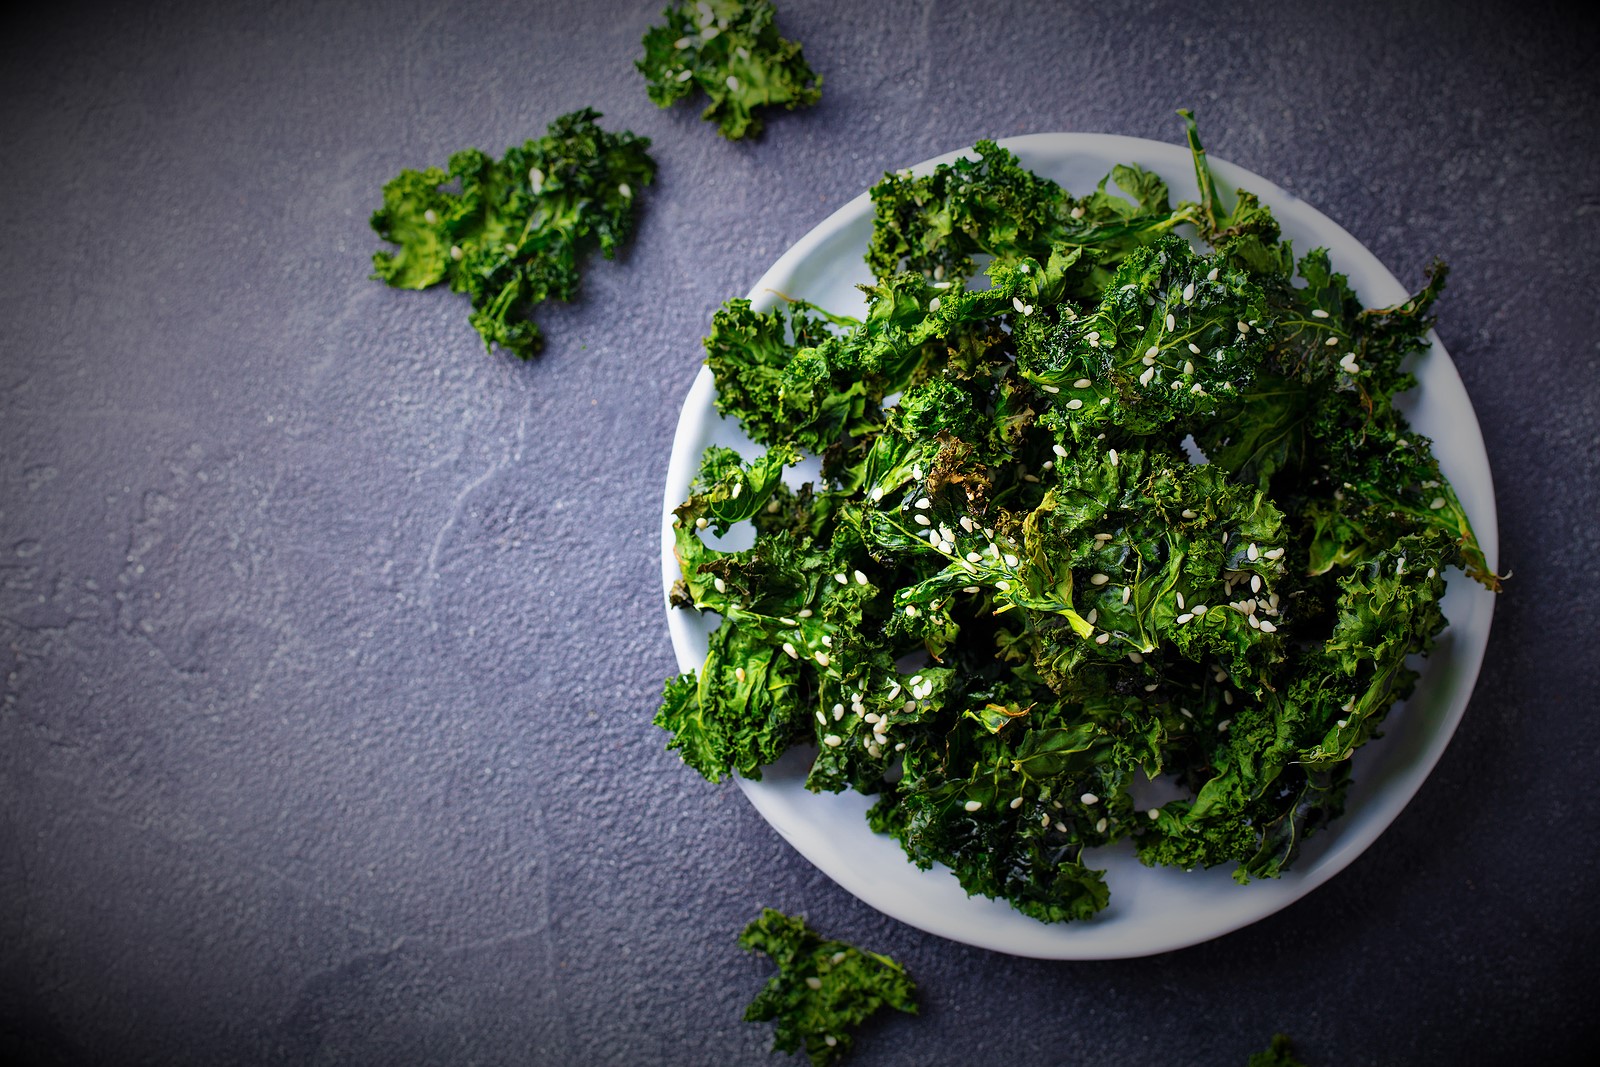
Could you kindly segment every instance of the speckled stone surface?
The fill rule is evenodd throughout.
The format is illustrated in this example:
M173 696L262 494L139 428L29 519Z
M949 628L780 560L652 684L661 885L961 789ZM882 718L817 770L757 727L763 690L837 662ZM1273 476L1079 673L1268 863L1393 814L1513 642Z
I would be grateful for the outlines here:
M726 144L688 108L657 111L631 64L660 2L121 4L63 1L12 24L0 42L0 129L8 166L0 261L0 1060L50 1064L766 1064L771 1031L739 1020L768 969L732 941L763 904L807 913L823 930L899 956L922 984L924 1014L874 1025L858 1045L859 1065L1237 1064L1285 1030L1311 1065L1569 1062L1596 1042L1596 799L1600 465L1600 193L1594 29L1533 4L926 3L783 0L780 23L827 79L820 107L775 118L761 143ZM1497 480L1506 589L1466 722L1423 791L1382 840L1337 879L1286 911L1224 939L1153 959L1075 965L1015 959L950 943L886 919L837 888L780 840L731 785L709 786L682 766L648 721L673 662L662 615L655 530L671 435L711 310L881 172L988 137L1061 129L1179 139L1174 107L1198 109L1209 148L1319 205L1411 284L1436 253L1455 269L1438 328L1474 399ZM660 171L627 254L589 265L580 302L542 313L549 351L529 366L483 353L454 294L396 292L368 279L369 214L387 177L474 144L496 152L584 104L654 141Z

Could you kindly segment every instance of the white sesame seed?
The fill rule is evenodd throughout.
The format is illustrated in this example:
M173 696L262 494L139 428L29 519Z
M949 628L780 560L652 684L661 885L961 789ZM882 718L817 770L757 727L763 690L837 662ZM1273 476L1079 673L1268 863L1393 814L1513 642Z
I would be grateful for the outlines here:
M1257 543L1251 542L1247 548L1246 554L1248 559L1253 562L1259 558L1259 551Z
M1059 394L1060 390L1060 387L1052 385L1042 385L1041 389L1046 392L1052 394Z
M736 76L731 74L726 77L725 83L730 90L734 91L738 91L739 87L739 81Z
M1217 729L1219 733L1226 733L1231 725L1231 719L1224 719L1217 724Z
M1258 627L1263 633L1272 633L1276 632L1277 628L1273 623L1267 620L1263 620L1259 622Z
M1218 279L1220 270L1220 268L1214 267L1207 273L1207 280L1214 282Z
M1159 808L1152 808L1148 809L1147 814L1148 818L1152 821L1156 821L1159 817Z
M1109 459L1112 466L1115 467L1119 465L1119 458L1117 450L1113 448L1109 450Z
M1132 586L1124 586L1121 597L1121 602L1125 605L1129 603L1132 593Z
M708 525L708 521L703 517L695 519L695 525L697 529L705 529Z
M1184 613L1177 616L1176 621L1179 625L1188 624L1195 616L1191 613Z
M870 724L877 724L880 720L880 716L875 713L866 713L863 720Z
M1325 345L1330 347L1337 346L1339 342L1339 338L1335 336L1329 336L1325 342Z
M834 721L838 721L842 719L845 709L843 703L836 703L832 708L831 713Z
M847 585L849 580L843 573L837 573L833 576L836 582L842 585Z
M689 80L694 75L691 69L683 69L676 76L676 80L681 83Z
M1154 366L1149 366L1138 378L1140 386L1148 386L1156 373Z
M1208 608L1205 604L1195 606L1192 610L1193 614L1197 616L1202 616L1207 612Z
M1159 352L1159 346L1152 344L1146 351L1142 357L1147 364L1153 363Z
M1266 559L1276 561L1284 555L1284 548L1280 547L1278 548L1270 549L1262 553Z
M1014 296L1013 299L1013 304L1014 308L1018 313L1022 313L1025 305L1021 298Z
M826 652L818 651L813 654L813 657L820 666L827 667L830 662L830 658Z
M1259 629L1261 625L1261 620L1253 614L1247 614L1246 619L1251 628Z
M964 803L964 809L969 812L975 812L981 809L983 805L980 801L974 800L970 800Z
M1092 609L1084 618L1090 625L1094 625L1098 619L1098 609Z
M1136 664L1142 663L1144 659L1143 655L1137 651L1129 651L1128 656L1130 661Z
M1108 633L1102 633L1094 638L1095 643L1103 645L1109 641L1111 635Z
M1069 213L1071 218L1076 219L1081 219L1084 214L1084 209L1080 206L1072 208Z
M1435 577L1437 573L1435 568L1430 567L1427 572L1427 578L1431 579Z
M459 245L452 245L449 253L452 260L459 261L463 258L464 253Z
M1249 325L1243 321L1238 321L1236 324L1239 334L1247 334L1251 331Z
M1093 573L1089 580L1092 585L1099 586L1105 585L1110 579L1108 575L1100 572Z
M1066 403L1065 407L1069 410L1077 410L1083 408L1083 401L1078 398L1072 398Z
M424 218L427 223L432 224L437 223L438 219L437 213L434 209L430 208L425 210L424 214Z
M1440 497L1436 497L1430 502L1429 507L1432 510L1440 510L1446 506L1446 500L1441 495Z
M1079 389L1084 389L1089 388L1092 384L1091 380L1087 378L1080 378L1073 383L1073 387Z
M1019 565L1019 558L1011 553L1006 553L1003 558L1007 566L1013 569L1017 568Z
M842 743L842 738L834 734L828 734L823 739L823 743L829 747L839 747Z
M1187 375L1193 375L1195 368L1192 361L1185 361L1183 368L1183 373Z
M1168 313L1165 317L1165 327L1168 332L1175 330L1175 317L1172 313Z
M1330 317L1328 312L1320 307L1311 311L1312 316L1319 319L1326 319Z
M1196 512L1190 509L1185 508L1180 514L1182 518L1192 520L1198 517Z
M867 576L860 570L858 569L853 572L856 583L862 585L869 585Z
M814 990L819 990L822 985L820 978L813 976L808 976L806 979L806 983L808 987Z
M713 581L714 587L718 593L726 593L726 584L723 578L719 577L715 577Z
M816 717L819 724L826 724L827 720L826 714L820 710L816 712Z
M746 677L745 669L742 667L735 667L735 676L737 681L742 683Z
M1010 583L1005 580L999 580L994 583L996 589L1002 592L1009 591L1010 587Z
M532 167L529 172L529 183L531 187L531 191L536 195L540 192L545 181L545 174L539 167Z
M684 36L677 39L674 44L675 49L682 50L689 48L693 42L693 38Z
M929 311L937 311L941 304L941 299L936 296L929 301Z
M1204 388L1200 383L1196 383L1190 387L1190 392L1193 394L1200 395L1204 395Z
M921 513L916 513L914 516L914 520L919 524L925 526L931 526L931 521L929 517Z
M812 617L813 613L812 609L806 608L799 611L797 614L799 618L807 618Z
M1201 350L1197 344L1190 342L1187 347L1192 354L1200 354ZM1191 368L1185 372L1187 373L1192 373L1192 363L1186 363L1186 367Z
M782 645L782 649L791 659L797 659L798 657L797 651L795 647L792 643L786 642Z
M1102 816L1095 825L1095 829L1097 833L1104 833L1108 825L1108 820Z
M1144 686L1144 691L1149 692L1155 692L1159 687L1157 683L1149 683Z
M905 606L904 613L909 617L916 617L918 613L914 605L909 604Z
M1182 298L1185 302L1192 301L1195 293L1195 289L1193 283L1188 283L1182 292Z
M1102 532L1094 534L1094 540L1101 542L1106 542L1113 539L1113 534Z

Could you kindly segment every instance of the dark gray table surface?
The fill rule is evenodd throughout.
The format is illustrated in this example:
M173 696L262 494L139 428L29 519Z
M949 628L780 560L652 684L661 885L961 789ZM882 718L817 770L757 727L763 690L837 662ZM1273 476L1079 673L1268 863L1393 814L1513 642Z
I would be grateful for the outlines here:
M57 1064L769 1064L770 1029L739 1021L768 967L732 942L762 905L804 912L824 931L897 955L922 983L924 1012L871 1027L857 1064L1238 1064L1282 1030L1318 1065L1562 1063L1596 1041L1596 802L1600 443L1596 33L1582 22L1534 4L934 3L784 0L779 22L827 79L820 107L775 118L760 143L727 144L689 108L651 106L631 62L661 2L87 4L39 5L0 39L0 115L9 176L0 254L0 1060ZM1412 285L1436 253L1454 267L1438 330L1471 392L1496 473L1506 585L1477 691L1460 731L1416 801L1353 867L1290 909L1218 941L1155 958L1086 964L1020 960L948 942L878 915L809 866L728 785L708 786L667 753L650 719L672 662L659 592L657 518L671 435L711 310L881 172L992 136L1075 129L1179 140L1182 105L1198 109L1209 148L1319 205ZM585 104L652 140L661 171L624 257L590 261L579 302L542 311L549 351L531 365L483 353L454 294L395 292L367 278L379 186L402 167L438 164L467 144L497 152Z

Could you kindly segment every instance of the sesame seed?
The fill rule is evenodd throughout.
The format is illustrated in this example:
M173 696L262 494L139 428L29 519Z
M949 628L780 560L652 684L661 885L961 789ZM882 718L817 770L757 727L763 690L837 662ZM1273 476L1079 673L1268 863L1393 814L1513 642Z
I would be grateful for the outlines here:
M1325 345L1330 347L1335 346L1339 343L1339 338L1335 336L1331 336L1325 341Z
M1073 398L1067 402L1065 406L1069 410L1077 410L1083 407L1083 401L1077 398Z
M860 570L858 569L853 572L856 583L862 585L869 585L867 576Z
M720 577L715 577L713 581L714 587L718 593L726 593L726 582Z
M975 524L969 515L963 515L960 520L960 524L965 531L969 533L974 532Z
M1150 366L1139 376L1138 381L1141 386L1148 386L1156 372L1154 366Z
M1259 549L1256 543L1252 542L1248 545L1246 554L1248 559L1253 562L1259 558Z
M792 643L786 642L782 645L782 649L791 659L797 659L798 657L797 651L795 647Z
M1283 556L1285 550L1281 547L1265 551L1261 554L1267 559L1275 561Z
M1184 595L1180 592L1176 592L1175 595L1177 606L1181 609L1186 607Z
M449 253L452 259L452 260L459 261L463 258L464 254L459 245L452 245Z
M1098 609L1091 609L1087 616L1084 617L1087 622L1092 625L1096 623L1098 619Z
M842 719L845 709L843 703L836 703L832 708L831 713L834 720L838 721Z
M1152 821L1156 821L1159 817L1159 808L1150 808L1147 812L1148 818Z
M1100 798L1095 794L1091 792L1086 792L1081 795L1080 800L1084 805L1092 806L1098 803Z
M844 585L848 585L848 578L842 573L836 573L834 576L835 581L839 584Z
M1436 577L1436 568L1430 567L1427 572L1427 578L1431 579Z
M728 88L733 91L738 91L739 87L739 82L737 77L731 74L726 77L725 82Z
M1193 375L1195 368L1192 361L1185 361L1183 368L1183 373L1187 375Z
M1108 575L1100 572L1093 573L1089 580L1092 585L1099 586L1105 585L1110 579Z
M695 525L697 529L705 529L708 525L708 521L703 517L695 519Z
M866 713L863 720L870 724L877 724L880 720L880 716L875 713Z
M1175 317L1172 313L1168 313L1165 317L1165 329L1170 332L1175 329Z
M1143 655L1135 650L1128 653L1128 657L1130 661L1136 664L1142 663L1144 659Z
M823 743L829 747L839 747L842 743L842 738L834 734L828 734L823 739Z
M1006 553L1003 558L1007 566L1014 569L1018 567L1020 562L1018 557L1012 554Z
M1159 352L1159 346L1153 345L1147 349L1142 358L1148 364L1153 363Z
M618 185L618 193L625 199L631 199L633 196L631 186L625 182Z
M687 36L684 36L677 39L674 43L675 50L683 50L688 48L693 44L693 39Z
M1180 514L1182 518L1192 520L1198 517L1196 512L1190 509L1185 508Z
M1239 334L1247 334L1251 331L1249 325L1243 321L1238 321L1236 324Z
M1261 625L1261 620L1253 614L1247 614L1247 621L1251 628L1259 629Z
M813 976L808 976L806 979L806 983L808 987L814 990L819 990L822 984L820 978Z
M1113 448L1109 450L1109 459L1112 466L1115 467L1119 465L1119 458L1117 450Z
M816 717L819 724L825 724L827 721L827 717L825 713L820 710L816 712Z
M1106 542L1113 539L1113 534L1101 532L1094 535L1094 540L1101 542Z
M1049 385L1042 385L1041 387L1043 391L1052 394L1058 394L1060 390L1059 386Z
M1195 290L1193 283L1188 283L1182 292L1182 299L1186 302L1190 301L1194 298Z
M1217 724L1217 729L1219 733L1226 733L1231 725L1231 719L1224 719Z
M929 311L937 311L941 305L941 301L939 297L934 297L929 302Z
M1179 625L1188 624L1195 616L1191 613L1184 613L1177 616L1176 621Z
M1267 620L1263 620L1259 622L1258 627L1263 633L1272 633L1276 632L1277 628L1273 623Z
M1076 219L1081 219L1084 214L1084 209L1080 206L1072 208L1069 213L1071 218Z
M1103 645L1109 641L1111 635L1108 633L1103 633L1094 638L1095 643Z
M1025 305L1021 298L1013 296L1013 304L1014 308L1018 313L1022 313Z
M1436 497L1430 502L1429 507L1432 510L1440 510L1446 506L1446 500L1441 495L1440 497Z
M1068 454L1065 448L1061 444L1057 443L1052 445L1052 449L1056 456L1064 459Z
M1201 616L1205 614L1208 609L1204 604L1195 606L1192 610L1194 615Z
M1091 380L1087 378L1080 378L1074 382L1074 388L1081 389L1089 388L1092 384Z
M744 667L735 667L735 676L737 681L742 683L745 680L746 674Z
M1011 800L1008 806L1012 809L1015 809L1021 806L1024 801L1023 797L1019 795Z
M1048 827L1050 823L1050 817L1048 813L1043 813L1040 821L1042 826Z
M1009 591L1010 585L1008 581L1003 580L999 580L994 583L996 589L1002 592Z
M1019 268L1020 272L1025 275L1031 273L1031 265L1027 263L1022 263Z
M1320 307L1311 311L1312 316L1319 319L1326 319L1330 317L1328 312Z
M970 800L964 803L965 810L969 812L975 812L981 809L983 805L980 801L974 800Z
M1251 591L1254 593L1260 591L1262 584L1261 577L1258 575L1252 575L1250 581Z
M1125 605L1129 603L1132 593L1132 586L1124 586L1121 597L1121 602Z
M914 605L909 604L905 606L904 613L909 617L916 617L918 613Z
M981 592L980 586L968 586L963 588L962 592L969 594L975 594Z
M1149 683L1144 686L1144 691L1149 692L1155 692L1158 688L1158 683Z
M1200 354L1201 350L1197 344L1190 342L1187 347L1192 354ZM1192 373L1192 362L1185 365L1190 368L1186 373Z
M676 76L676 80L681 83L689 80L694 75L691 69L683 69Z
M545 180L545 174L539 167L532 167L529 172L529 182L533 193L538 194L541 190Z
M829 666L830 658L826 652L818 651L813 654L813 657L820 666L825 667Z
M806 608L799 611L797 614L799 618L807 618L812 617L813 613L812 609Z
M1207 273L1207 280L1214 282L1218 279L1220 268L1214 267Z
M1102 817L1102 818L1098 820L1095 826L1096 833L1104 833L1108 825L1108 820Z
M1198 395L1204 395L1204 388L1200 383L1196 383L1191 386L1190 393Z

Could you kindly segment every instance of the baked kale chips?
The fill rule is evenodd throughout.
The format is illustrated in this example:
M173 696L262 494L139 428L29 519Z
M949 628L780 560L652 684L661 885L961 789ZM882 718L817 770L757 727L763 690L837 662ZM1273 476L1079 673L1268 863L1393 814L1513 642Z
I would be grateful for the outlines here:
M775 1021L774 1051L791 1053L803 1050L815 1067L834 1063L851 1049L856 1028L885 1006L914 1015L917 1011L915 984L900 965L885 955L864 951L843 942L824 939L799 919L768 908L741 933L738 944L747 951L765 952L779 969L748 1007L743 1018L750 1022Z
M371 216L372 229L399 248L373 254L374 276L397 288L424 289L443 282L472 300L471 322L490 351L495 345L528 360L542 348L543 338L530 313L546 299L572 300L578 292L582 258L595 246L607 260L632 236L639 192L653 180L656 165L647 153L650 140L629 133L611 134L598 127L599 112L586 108L557 118L544 136L509 149L499 161L472 147L452 155L447 169L405 170L383 187L383 206Z
M916 865L947 864L970 893L1001 898L1045 922L1087 918L1106 906L1109 891L1086 851L1127 840L1147 865L1232 866L1239 882L1280 874L1306 838L1342 813L1350 758L1418 678L1407 657L1428 651L1445 622L1439 608L1449 567L1499 586L1426 439L1410 429L1394 398L1414 384L1404 360L1424 347L1445 271L1437 266L1417 295L1392 308L1364 308L1322 249L1297 257L1253 194L1219 195L1191 119L1185 114L1201 199L1174 206L1160 177L1126 165L1081 197L1029 172L994 142L922 178L888 174L876 187L868 311L857 321L796 303L766 311L735 299L716 312L705 344L721 413L738 418L760 455L711 448L676 518L677 606L720 616L702 669L670 680L657 721L686 762L712 781L731 770L750 777L794 744L816 745L808 788L876 794L870 825L896 838ZM748 521L756 530L752 548L719 552L701 539ZM803 453L821 457L821 479L794 489L782 477ZM1175 784L1179 799L1143 807L1134 798L1156 777ZM987 257L985 285L969 284L976 256Z
M646 78L649 99L664 109L700 90L710 100L701 117L716 123L722 136L731 140L760 136L765 125L760 110L778 106L792 109L815 104L820 99L822 79L806 64L800 44L779 37L775 24L775 7L769 0L698 0L694 3L675 2L663 11L664 24L651 27L643 38L644 56L634 64Z

